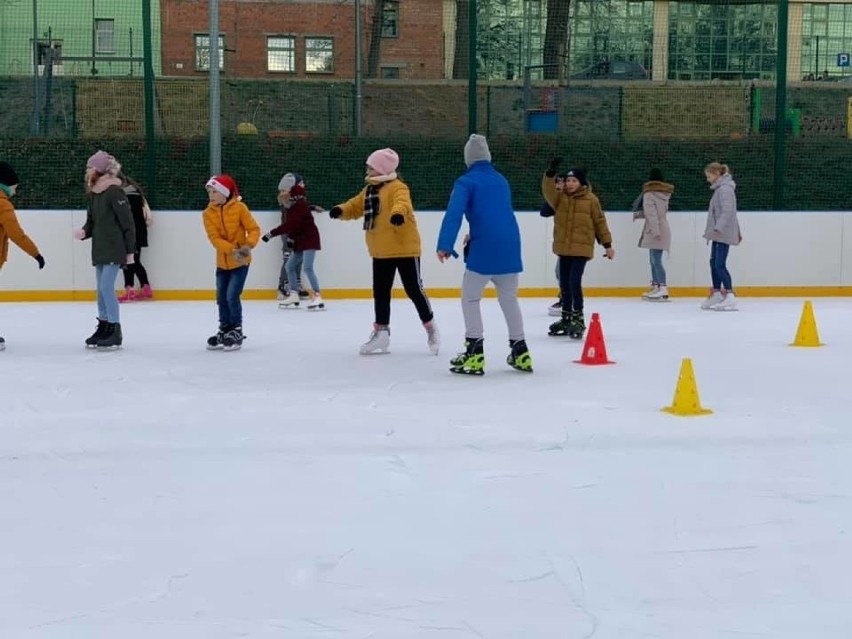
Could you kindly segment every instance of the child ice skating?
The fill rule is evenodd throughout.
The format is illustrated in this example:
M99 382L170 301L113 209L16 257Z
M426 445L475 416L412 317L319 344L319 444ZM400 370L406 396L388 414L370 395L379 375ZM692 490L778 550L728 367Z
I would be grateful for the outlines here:
M703 236L711 245L710 265L712 286L712 294L700 305L703 310L732 311L737 310L737 302L730 273L727 267L727 260L730 247L738 245L743 240L738 220L736 190L736 184L727 165L715 162L705 166L705 176L713 192L709 205L705 230Z
M219 318L219 330L207 340L207 349L231 351L240 349L244 340L241 297L251 262L251 253L260 238L260 228L245 203L241 200L235 180L227 175L219 175L210 178L205 185L210 202L202 214L205 231L216 252L216 296Z
M511 367L524 372L532 372L532 359L525 340L523 318L517 296L519 274L523 271L520 232L512 205L511 190L506 178L494 168L486 138L472 133L464 148L464 156L467 172L456 180L440 230L437 246L437 258L443 262L454 254L454 246L463 218L467 219L470 230L464 249L466 266L462 286L462 308L465 326L465 350L452 360L450 372L471 375L483 375L485 371L484 330L481 309L481 301L484 288L491 281L497 290L498 300L508 329L509 347L507 362Z
M89 198L86 223L73 234L79 240L92 239L92 262L95 267L98 315L97 330L85 341L86 347L102 349L119 349L123 343L119 304L115 288L116 279L119 271L123 266L133 263L137 245L133 217L128 197L118 176L122 167L113 156L103 151L99 151L88 159L86 173L86 188Z
M279 202L284 213L285 221L264 235L261 239L266 243L273 237L283 235L285 244L292 252L287 264L287 272L288 282L298 282L297 265L302 267L312 289L313 297L307 302L307 309L316 311L325 309L321 294L319 282L314 269L315 254L321 249L320 234L313 217L312 210L307 201L303 182L296 174L286 173L279 182ZM287 308L299 308L300 294L294 287L280 302L280 306Z
M548 315L557 317L561 316L561 310L562 306L561 297L560 295L556 301L548 307ZM557 191L561 192L564 185L565 173L560 173L554 175L554 184ZM542 217L553 217L554 211L546 201L541 207L539 212ZM558 286L559 280L559 266L558 261L555 267L555 276ZM553 167L554 174L557 167Z
M369 340L360 347L360 354L387 353L390 345L390 315L393 283L398 270L406 294L414 304L427 335L427 342L430 352L437 355L439 350L439 335L430 303L423 289L420 274L421 241L408 186L396 175L399 159L397 153L388 147L374 152L366 159L366 187L349 200L332 208L329 213L332 219L353 220L362 218L366 242L372 261L372 278L375 318Z
M142 264L141 259L142 248L148 247L148 228L153 222L153 216L141 186L133 180L121 173L117 176L122 180L123 189L127 195L133 217L136 240L136 248L133 262L124 267L125 292L117 298L121 303L139 300L153 300L153 293L146 270ZM134 288L134 277L138 279L140 288L137 292Z
M18 247L36 260L39 269L44 269L45 261L35 243L28 237L19 224L11 198L16 194L19 183L18 175L10 164L0 161L0 270L8 259L9 241L14 242ZM0 336L0 351L4 350L6 345L4 338Z
M643 184L641 196L641 211L645 220L638 247L648 249L651 273L651 288L642 295L643 299L654 302L669 302L666 271L663 265L663 253L671 250L671 232L667 217L670 199L674 189L673 185L665 181L661 169L653 168L650 172L648 181Z
M554 336L568 336L574 339L581 339L585 333L584 304L582 279L587 262L593 258L595 241L603 245L607 259L613 259L615 254L609 229L598 199L593 193L583 169L574 168L567 171L562 192L557 191L553 179L560 161L555 157L542 179L542 192L546 201L554 211L553 252L558 256L559 266L560 297L562 304L562 318L549 326L548 334Z

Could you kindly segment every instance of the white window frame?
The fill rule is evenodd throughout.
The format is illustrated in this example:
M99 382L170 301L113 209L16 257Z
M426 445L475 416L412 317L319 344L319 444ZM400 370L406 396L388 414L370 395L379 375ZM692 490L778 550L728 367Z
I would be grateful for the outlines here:
M330 36L306 36L304 40L305 42L305 72L309 74L334 74L334 38ZM321 56L330 60L330 68L317 69L312 56L319 58ZM315 45L320 42L327 43L330 45L330 49L326 50Z
M95 54L112 54L116 53L116 43L115 20L110 18L97 18L94 20Z
M266 43L267 71L273 73L296 73L296 37L291 35L277 34L267 36ZM282 59L288 68L274 68L273 60L280 62ZM285 43L290 46L280 46Z
M193 35L195 71L210 72L210 37L208 33L197 33ZM224 60L225 38L224 34L219 33L219 69L221 72L224 68ZM201 53L206 51L206 65L202 62Z

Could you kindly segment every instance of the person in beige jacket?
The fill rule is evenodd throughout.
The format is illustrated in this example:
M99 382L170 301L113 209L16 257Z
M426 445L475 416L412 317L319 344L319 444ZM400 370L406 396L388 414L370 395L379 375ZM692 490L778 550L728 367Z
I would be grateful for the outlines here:
M667 276L662 260L664 252L669 252L671 247L671 231L667 218L670 198L674 191L673 185L665 181L661 169L653 168L650 172L648 181L643 184L641 198L644 223L638 246L649 250L651 273L651 289L641 296L648 301L668 301Z

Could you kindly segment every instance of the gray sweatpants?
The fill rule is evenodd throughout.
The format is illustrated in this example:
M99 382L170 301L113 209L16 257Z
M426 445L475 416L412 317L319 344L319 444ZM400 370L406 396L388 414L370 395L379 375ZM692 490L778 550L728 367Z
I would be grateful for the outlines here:
M519 274L489 275L484 275L465 269L462 286L462 308L465 325L465 338L479 339L483 337L484 331L480 304L484 289L488 282L493 282L497 291L498 301L504 316L507 326L510 340L524 340L523 318L517 296Z

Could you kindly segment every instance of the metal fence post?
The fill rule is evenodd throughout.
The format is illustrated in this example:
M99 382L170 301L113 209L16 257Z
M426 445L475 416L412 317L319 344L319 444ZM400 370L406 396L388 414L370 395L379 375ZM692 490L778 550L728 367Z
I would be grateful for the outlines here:
M775 153L773 203L773 210L784 210L784 183L785 175L786 131L787 62L789 21L789 0L779 0L778 7L777 57L776 70L776 98L775 121Z
M220 174L222 169L221 154L220 77L219 68L219 0L209 0L209 81L210 85L209 98L209 127L210 131L209 148L210 174L215 175Z

